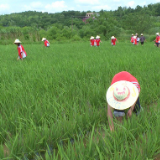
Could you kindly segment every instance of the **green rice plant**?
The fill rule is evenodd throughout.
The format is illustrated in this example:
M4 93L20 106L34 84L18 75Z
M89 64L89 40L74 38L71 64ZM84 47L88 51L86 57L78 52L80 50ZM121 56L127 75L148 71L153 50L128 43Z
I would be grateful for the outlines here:
M142 45L134 46L128 42L120 42L114 47L110 45L110 42L103 42L100 47L90 47L89 43L84 42L66 43L54 43L48 48L43 47L43 44L33 44L29 45L24 42L23 45L27 51L28 57L22 61L17 61L17 50L15 45L9 45L1 46L0 59L1 66L0 75L0 84L1 94L0 98L1 114L0 122L1 126L0 132L1 152L2 158L19 159L25 158L30 159L36 158L43 159L102 159L152 159L158 155L160 143L159 138L159 118L160 114L158 109L160 93L159 90L160 83L159 79L160 75L159 64L159 48L155 47L153 43L146 42L143 47ZM138 80L141 86L140 101L144 110L138 117L133 114L132 118L123 121L123 125L114 120L115 128L115 132L111 133L109 129L107 118L107 113L106 92L114 75L124 69L134 75ZM9 154L3 156L3 145L6 144ZM52 146L52 153L49 153L49 146Z

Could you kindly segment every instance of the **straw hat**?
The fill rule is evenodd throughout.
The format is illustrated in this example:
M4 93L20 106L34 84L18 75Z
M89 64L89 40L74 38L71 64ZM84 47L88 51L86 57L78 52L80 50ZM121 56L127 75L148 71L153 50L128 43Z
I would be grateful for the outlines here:
M135 40L137 36L133 36L133 37Z
M22 42L18 39L15 39L14 44L20 43Z
M114 39L116 37L112 36L111 39Z
M159 35L158 31L156 34L157 35Z
M143 35L143 33L140 34Z
M97 39L99 39L101 37L97 35L96 38Z
M128 108L132 106L136 101L139 95L139 93L137 87L132 83L128 81L119 81L117 82L116 82L109 87L106 94L106 98L109 105L113 108L119 110L123 110Z
M46 38L42 38L42 41L46 40Z
M94 37L92 35L90 39L94 39Z

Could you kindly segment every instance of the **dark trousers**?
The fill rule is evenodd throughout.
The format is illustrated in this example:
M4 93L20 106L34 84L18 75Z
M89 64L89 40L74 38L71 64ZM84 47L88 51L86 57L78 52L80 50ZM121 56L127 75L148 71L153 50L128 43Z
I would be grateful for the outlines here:
M135 106L133 112L137 113L140 109L141 107L140 103L139 98L138 98Z

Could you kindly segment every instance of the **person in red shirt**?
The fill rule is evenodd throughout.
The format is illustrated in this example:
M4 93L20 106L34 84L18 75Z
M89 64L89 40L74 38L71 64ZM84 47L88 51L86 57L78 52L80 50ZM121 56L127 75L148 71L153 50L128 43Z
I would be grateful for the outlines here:
M90 45L93 46L94 46L95 41L93 36L91 36L90 41Z
M156 39L154 40L155 42L155 46L159 47L160 41L160 37L159 33L156 33Z
M111 38L111 45L115 46L116 44L117 39L113 36Z
M133 36L133 45L137 45L137 36Z
M97 35L96 38L96 46L100 47L98 46L100 46L101 39L100 41L100 36Z
M19 39L15 39L14 44L18 45L17 46L18 53L18 57L17 60L21 59L22 60L27 57L27 54L24 48L21 44L21 41Z
M123 118L124 117L126 113L128 118L132 116L132 112L136 113L136 115L138 115L142 109L139 99L140 90L140 86L138 81L133 75L126 71L124 71L117 73L113 78L111 84L111 85L108 89L106 95L108 106L107 117L108 115L109 126L111 131L114 131L113 116L114 115L121 123Z
M131 39L131 41L129 42L133 43L134 41L134 37L133 39L134 35L135 34L132 34Z
M44 41L44 45L45 47L49 47L50 45L49 41L45 38L42 38L42 41Z

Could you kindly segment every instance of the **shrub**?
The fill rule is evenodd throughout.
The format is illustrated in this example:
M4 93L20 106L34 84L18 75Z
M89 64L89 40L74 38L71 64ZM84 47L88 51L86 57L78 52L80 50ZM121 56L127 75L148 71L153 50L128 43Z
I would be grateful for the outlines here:
M153 42L155 40L156 36L154 35L155 36L150 36L148 40L149 42Z
M74 41L80 41L81 40L80 36L76 35L74 35L71 40Z

